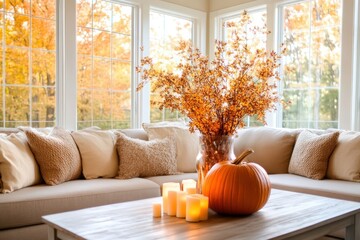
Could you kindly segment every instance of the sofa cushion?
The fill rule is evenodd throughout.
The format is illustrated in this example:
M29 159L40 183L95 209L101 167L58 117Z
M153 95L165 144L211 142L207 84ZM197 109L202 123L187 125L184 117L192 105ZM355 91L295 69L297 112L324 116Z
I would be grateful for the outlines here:
M135 178L126 180L110 179L104 179L100 178L88 180L81 179L70 181L54 186L49 186L44 184L32 186L15 191L10 194L3 194L0 198L0 229L12 228L43 223L40 216L56 213L73 210L120 202L160 196L160 189L158 184L146 179Z
M325 177L328 163L328 160L336 145L339 134L339 131L318 135L304 129L299 135L296 142L291 158L289 166L289 173L291 173L315 179L322 179Z
M234 141L234 152L237 157L244 151L250 148L254 150L254 153L247 156L245 160L249 162L255 162L262 166L269 174L280 173L287 173L290 159L296 139L297 132L287 129L264 127L258 127L256 128L242 129L237 132L237 135Z
M150 140L157 139L162 139L171 136L175 137L177 152L176 156L177 162L177 170L181 172L196 172L196 158L199 152L199 138L198 134L189 132L189 127L184 124L180 122L161 122L159 123L143 123L143 128L147 133Z
M301 176L292 174L273 174L269 176L272 188L284 190L293 191L329 197L347 200L360 202L360 183L347 181L336 180L330 179L316 180Z
M4 230L0 230L0 239L15 240L33 239L40 240L48 240L48 225L44 224L40 224L38 225L34 225L25 227L17 228L12 228Z
M79 178L81 174L81 160L79 152L75 143L69 132L59 127L56 127L47 135L32 128L25 128L23 129L27 137L30 148L34 155L36 160L40 167L41 174L46 184L55 185L70 180Z
M116 138L115 134L111 131L106 131L90 129L79 130L71 133L79 149L81 155L82 167L82 173L86 179L91 179L101 177L110 178L115 177L118 171L118 158L115 146Z
M335 148L329 160L327 174L327 178L337 179L360 182L360 132L342 131L339 136L338 143Z
M117 178L122 179L127 179L135 177L145 177L162 175L177 174L176 157L176 146L173 138L158 139L147 141L131 138L118 131L117 133L117 139L116 146L119 158L119 173Z
M114 130L115 133L119 131L123 133L129 137L137 139L145 140L149 140L148 135L145 131L145 130L141 128L136 128L138 129L128 129Z
M2 184L1 193L8 193L21 188L41 183L41 177L38 165L35 160L34 156L29 147L25 134L22 131L17 133L13 133L9 135L0 136L0 173Z

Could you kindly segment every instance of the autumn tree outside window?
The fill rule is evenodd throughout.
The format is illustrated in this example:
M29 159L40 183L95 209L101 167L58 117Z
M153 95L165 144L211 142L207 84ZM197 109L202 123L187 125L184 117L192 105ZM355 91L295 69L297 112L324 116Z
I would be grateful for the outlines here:
M339 97L341 60L341 34L342 0L333 0L331 1L321 0L315 1L300 1L296 3L285 4L280 7L281 36L280 41L284 42L287 48L287 55L284 59L283 76L283 94L285 99L292 102L287 109L283 109L282 114L282 127L295 128L317 128L321 129L334 128L338 128Z
M284 43L288 53L284 56L280 71L283 80L279 86L280 91L286 101L292 101L286 108L279 107L275 114L268 114L267 121L270 126L292 128L315 128L320 129L335 128L359 130L360 102L360 94L358 90L360 85L359 62L360 31L358 26L360 4L353 0L346 1L338 0L325 1L327 0L265 1L260 0L218 11L211 16L210 22L214 23L209 27L214 29L214 36L210 35L209 44L215 39L225 39L227 34L222 25L229 19L236 19L236 15L246 9L251 15L263 11L265 12L268 29L272 31L267 40L267 48L278 50L281 43ZM253 127L256 123L249 119L248 125Z
M173 16L157 10L152 10L150 13L150 56L155 60L165 63L171 60L172 62L177 55L174 49L180 40L188 41L194 44L194 39L193 35L194 29L193 22L189 19L179 16ZM183 117L177 111L173 112L168 109L159 110L158 107L151 104L150 109L150 122L171 121L177 120ZM157 92L151 91L150 100L158 100L159 96Z
M147 49L144 53L149 54L151 12L155 9L166 15L167 27L191 29L189 39L196 35L198 39L202 39L202 46L197 42L197 46L205 50L206 13L157 0L61 0L0 0L0 127L30 126L35 127L51 127L58 125L73 130L94 126L98 126L104 129L138 127L144 122L150 122L150 92L137 94L135 88L139 80L134 71L140 57L140 45ZM170 33L172 42L184 32L179 30L176 36ZM166 113L166 117L172 118L173 114ZM197 32L193 31L196 24ZM166 33L171 32L164 28Z
M97 126L103 129L130 128L131 124L130 118L132 105L131 100L131 85L132 77L131 73L132 59L132 14L132 7L118 3L106 1L77 0L77 81L77 125L78 129L94 126Z
M193 35L182 34L173 36L185 36L205 53L206 27L206 13L160 1L146 0L8 0L0 0L0 127L15 127L19 126L48 127L59 125L70 129L83 128L96 125L105 128L140 127L142 122L157 121L177 118L176 113L164 112L157 112L150 105L150 97L156 97L156 93L150 95L150 91L137 94L134 88L139 80L133 71L140 56L139 50L140 46L145 46L145 54L150 54L151 45L151 13L161 13L163 17L169 16L179 20L181 26ZM356 90L360 84L359 68L360 30L358 26L360 4L354 0L324 0L272 1L260 0L209 13L208 51L211 56L213 40L224 37L221 23L245 9L263 9L269 29L274 33L267 40L267 47L276 49L280 42L288 43L289 55L285 57L282 71L284 81L280 87L286 100L291 100L292 104L288 109L281 109L274 115L269 115L267 121L270 126L284 127L337 128L360 130L360 111L359 107L360 93ZM59 36L58 26L75 35L72 42L62 43L63 35ZM64 18L77 20L70 27L74 26L74 32L68 30L68 25L63 25ZM77 59L77 63L62 69L62 63L69 62L69 59ZM59 50L77 49L64 56L58 56ZM67 8L70 2L73 11L67 11L65 17L58 13ZM250 126L258 125L254 120L247 119ZM74 96L69 93L68 89L76 89ZM69 119L63 116L74 116ZM63 74L63 70L71 74ZM153 40L154 47L157 40Z
M56 91L55 87L56 77L56 7L55 0L25 1L5 0L7 1L0 1L0 67L1 71L0 80L0 127L16 127L21 125L37 127L49 127L54 126L56 105L55 98Z

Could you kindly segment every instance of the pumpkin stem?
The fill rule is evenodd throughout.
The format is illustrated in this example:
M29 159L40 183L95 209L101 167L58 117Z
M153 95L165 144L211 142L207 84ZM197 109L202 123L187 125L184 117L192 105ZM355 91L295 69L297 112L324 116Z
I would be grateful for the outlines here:
M248 149L246 150L239 155L236 159L231 162L233 164L237 165L241 163L249 154L254 153L254 150L252 149Z

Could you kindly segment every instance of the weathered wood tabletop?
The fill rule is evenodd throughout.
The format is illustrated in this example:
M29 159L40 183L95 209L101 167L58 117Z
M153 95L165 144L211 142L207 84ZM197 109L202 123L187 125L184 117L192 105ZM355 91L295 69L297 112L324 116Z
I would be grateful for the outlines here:
M221 216L209 209L209 220L196 223L190 223L182 219L165 215L160 218L152 218L152 203L161 202L161 198L154 198L109 205L44 216L43 220L49 227L49 239L138 239L248 239L312 239L342 228L347 228L347 239L360 239L360 203L334 199L299 193L277 190L273 189L269 200L265 207L258 212L249 216Z

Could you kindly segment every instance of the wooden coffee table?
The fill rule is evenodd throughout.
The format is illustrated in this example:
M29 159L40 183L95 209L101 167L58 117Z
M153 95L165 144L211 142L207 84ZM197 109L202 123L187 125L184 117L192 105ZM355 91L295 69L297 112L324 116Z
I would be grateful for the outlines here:
M49 239L107 239L111 240L119 239L235 239L313 239L322 236L339 229L346 228L346 239L360 240L360 203L334 199L299 193L277 190L273 189L269 201L263 209L253 215L236 217L218 215L209 209L209 220L196 223L190 223L178 218L165 215L161 218L152 218L152 203L161 202L161 198L154 198L102 206L44 216L43 220L49 227Z

